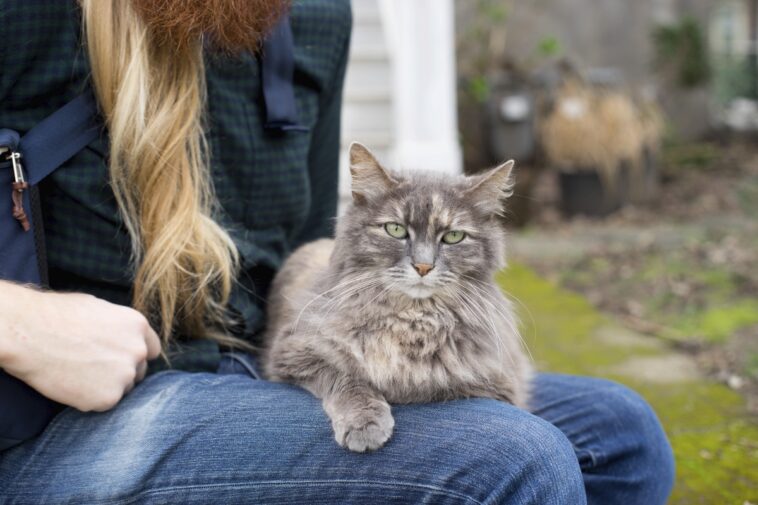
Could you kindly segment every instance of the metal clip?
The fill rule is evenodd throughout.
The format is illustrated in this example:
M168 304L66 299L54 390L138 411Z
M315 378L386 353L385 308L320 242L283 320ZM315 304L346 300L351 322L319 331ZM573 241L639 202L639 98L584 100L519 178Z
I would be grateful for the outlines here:
M13 204L12 213L13 217L17 220L25 232L31 230L31 224L24 209L23 193L29 186L24 177L23 168L21 161L22 154L6 146L0 146L0 161L10 161L12 166L13 172L12 192L11 195Z
M16 183L21 183L26 182L23 171L23 166L21 162L22 154L7 147L3 146L0 149L0 160L5 161L10 161L12 165L14 181Z
M23 171L23 167L21 163L21 158L22 156L20 152L11 151L9 155L13 168L14 182L19 183L25 182Z

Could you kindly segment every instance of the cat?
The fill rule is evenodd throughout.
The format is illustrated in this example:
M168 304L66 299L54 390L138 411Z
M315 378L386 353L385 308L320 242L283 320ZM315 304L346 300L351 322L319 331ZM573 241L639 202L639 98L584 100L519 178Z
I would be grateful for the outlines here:
M505 265L505 236L497 217L502 209L502 200L512 192L512 160L482 175L467 177L420 172L401 174L385 170L366 147L354 142L349 149L353 200L338 222L335 240L323 239L300 247L291 255L273 281L268 304L268 326L264 338L263 368L267 379L298 384L320 398L333 426L336 442L354 452L379 449L391 436L394 426L390 403L432 402L471 397L493 398L526 408L531 365L522 346L513 309L494 282L493 274Z

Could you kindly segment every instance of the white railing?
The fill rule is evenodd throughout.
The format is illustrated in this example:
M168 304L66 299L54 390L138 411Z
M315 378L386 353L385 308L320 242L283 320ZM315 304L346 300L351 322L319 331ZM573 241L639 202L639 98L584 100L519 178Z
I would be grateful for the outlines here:
M454 44L455 37L453 0L379 0L392 72L392 95L394 128L392 134L395 142L391 150L391 161L394 165L407 169L425 169L458 174L462 171L462 156L458 139L455 84L456 80Z

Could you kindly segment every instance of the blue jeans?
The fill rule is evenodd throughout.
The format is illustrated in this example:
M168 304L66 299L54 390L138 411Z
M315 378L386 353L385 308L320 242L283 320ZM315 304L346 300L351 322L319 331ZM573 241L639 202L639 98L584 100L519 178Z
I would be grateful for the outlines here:
M438 504L596 504L653 505L665 503L673 483L673 461L670 447L653 411L636 393L606 380L547 374L536 377L532 414L495 400L476 399L393 407L396 430L387 445L374 453L356 454L340 448L334 440L331 426L317 399L300 388L256 379L250 362L238 356L225 358L218 374L163 372L146 379L108 413L83 413L67 408L39 438L0 455L0 504L89 503L106 504L161 503L200 504L362 504L415 503Z

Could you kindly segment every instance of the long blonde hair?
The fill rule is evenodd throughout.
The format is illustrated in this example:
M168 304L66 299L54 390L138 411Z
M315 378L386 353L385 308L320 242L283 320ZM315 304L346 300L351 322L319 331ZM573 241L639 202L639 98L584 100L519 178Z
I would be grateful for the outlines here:
M109 132L110 146L109 166L111 186L133 245L132 256L135 268L133 305L160 326L160 332L166 343L176 332L195 337L211 337L231 344L235 341L215 330L224 319L225 307L236 275L238 254L230 236L212 218L215 198L209 176L208 150L204 136L205 82L201 40L176 48L153 39L128 0L81 0L85 41L91 65L94 89Z

